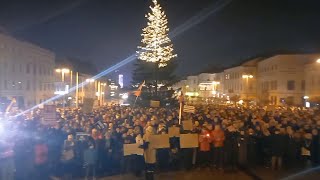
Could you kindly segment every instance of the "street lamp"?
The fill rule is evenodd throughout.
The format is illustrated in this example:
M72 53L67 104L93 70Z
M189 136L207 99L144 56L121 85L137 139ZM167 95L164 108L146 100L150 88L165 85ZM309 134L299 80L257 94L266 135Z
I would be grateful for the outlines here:
M65 78L65 74L66 74L70 73L70 69L64 68L60 69L58 69L54 70L58 73L61 73L62 77L61 75L62 79L62 81L63 83Z
M91 82L91 83L96 81L93 79L86 79L86 82Z
M100 104L104 105L104 101L105 95L104 97L106 87L107 85L107 83L100 83L100 87L99 85L100 89L99 90L100 98L99 96L101 103Z
M320 63L320 59L319 58L316 62L316 63Z
M246 97L247 95L246 100L248 101L248 97L249 91L248 93L249 89L249 79L251 79L255 76L249 74L245 74L241 76L243 77L241 78L246 79L246 87L247 91L246 89L247 93L246 91ZM250 102L246 102L248 103Z
M253 75L242 75L242 78L247 79L248 79L251 78L249 79L253 78Z
M61 73L61 80L63 83L64 86L65 77L65 73L66 74L70 73L70 69L64 68L60 68L62 69L58 69L54 70L58 73ZM63 110L65 107L65 96L66 92L64 93L63 94Z

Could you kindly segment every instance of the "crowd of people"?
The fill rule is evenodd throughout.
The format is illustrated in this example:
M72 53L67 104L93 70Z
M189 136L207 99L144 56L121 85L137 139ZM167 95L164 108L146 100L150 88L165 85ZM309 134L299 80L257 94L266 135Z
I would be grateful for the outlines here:
M34 113L32 118L27 119L23 116L8 120L2 120L0 128L0 167L1 179L15 179L19 180L28 179L47 179L51 176L59 176L65 179L72 179L76 177L82 177L94 179L99 176L105 176L123 173L133 173L139 177L144 171L147 178L152 179L153 171L172 171L181 169L202 168L209 168L220 171L227 170L235 171L240 167L250 167L261 166L270 167L274 170L296 166L315 166L320 164L320 143L318 131L320 130L320 112L314 109L284 108L274 109L270 111L257 107L218 106L214 105L198 106L195 113L183 113L182 120L193 120L193 130L184 130L183 126L179 124L179 110L175 108L154 108L119 106L115 105L96 109L89 113L85 113L78 109L71 109L59 110L57 122L54 126L43 125L41 118L41 113ZM180 133L184 134L193 133L199 134L199 148L180 148L179 137L170 138L170 148L162 149L154 149L149 145L150 135L168 133L168 127L180 127ZM123 144L133 144L138 143L140 148L144 150L144 154L124 156L123 151Z

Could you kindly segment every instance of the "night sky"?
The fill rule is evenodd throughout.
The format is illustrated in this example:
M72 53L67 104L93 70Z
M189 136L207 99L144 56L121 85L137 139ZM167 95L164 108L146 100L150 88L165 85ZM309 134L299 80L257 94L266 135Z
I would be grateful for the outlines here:
M36 0L0 0L0 27L17 38L29 41L54 51L58 57L74 57L86 61L93 61L100 71L114 64L134 53L141 40L141 30L146 24L145 14L149 11L148 6L152 4L151 0ZM197 73L209 66L229 66L253 56L277 50L296 50L309 52L320 51L320 3L316 0L234 0L222 9L212 14L203 21L173 39L174 48L180 63L177 73L179 76ZM206 8L215 4L218 0L159 0L168 16L170 29L177 27ZM121 68L120 72L124 73L126 77L130 76L132 64ZM228 0L220 0L221 4ZM131 80L127 78L126 83Z

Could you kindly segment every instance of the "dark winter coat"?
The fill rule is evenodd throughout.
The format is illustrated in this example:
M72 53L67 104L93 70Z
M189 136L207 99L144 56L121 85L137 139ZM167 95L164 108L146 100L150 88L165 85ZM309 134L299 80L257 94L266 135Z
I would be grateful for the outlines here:
M278 134L273 134L269 136L270 140L271 152L272 156L283 156L285 154L286 150L287 146L286 148L287 141L286 136Z

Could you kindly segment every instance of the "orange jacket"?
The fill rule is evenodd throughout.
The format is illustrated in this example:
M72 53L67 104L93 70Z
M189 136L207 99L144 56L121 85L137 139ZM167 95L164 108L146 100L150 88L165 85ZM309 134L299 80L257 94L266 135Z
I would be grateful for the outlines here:
M211 132L211 140L213 143L215 148L216 147L222 147L224 146L225 134L223 130L215 130Z
M210 151L210 146L211 140L210 136L208 136L210 137L206 136L210 134L208 133L204 134L200 134L199 137L199 145L200 151L206 151L204 152Z

